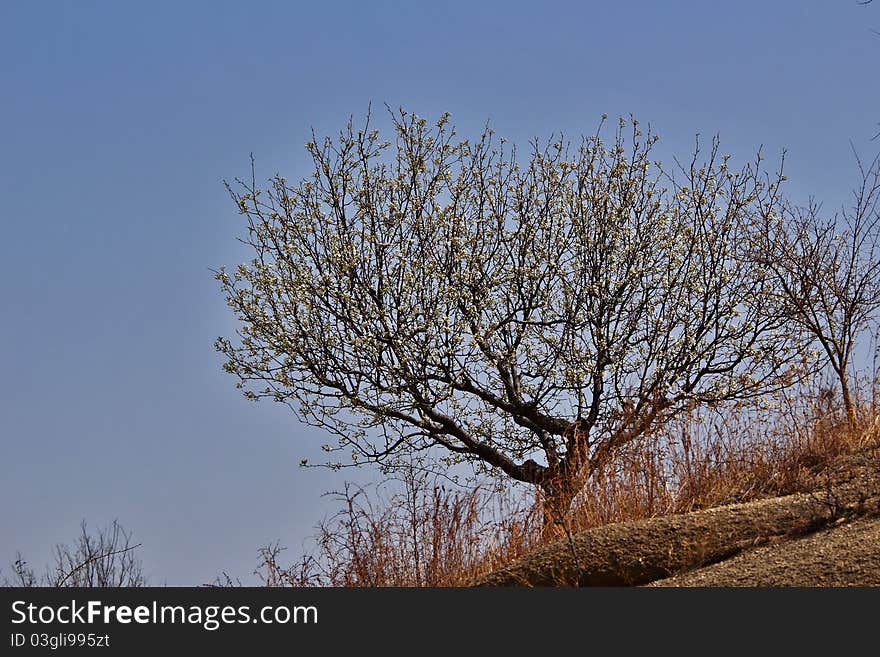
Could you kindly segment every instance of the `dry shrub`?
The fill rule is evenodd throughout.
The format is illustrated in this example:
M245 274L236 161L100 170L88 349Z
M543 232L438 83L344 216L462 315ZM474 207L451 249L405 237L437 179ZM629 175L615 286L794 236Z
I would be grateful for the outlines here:
M450 586L463 585L479 575L523 555L537 545L540 529L537 505L519 489L501 489L486 482L467 490L444 485L439 478L410 471L400 480L390 480L368 488L349 485L335 495L341 508L333 517L320 525L316 539L317 553L302 557L291 566L281 566L278 559L282 549L276 544L265 547L260 552L261 564L257 572L267 586Z
M878 444L880 422L874 397L858 406L858 425L850 426L839 397L831 387L823 386L816 392L802 389L779 396L763 408L732 408L714 411L699 410L626 447L613 462L594 474L573 505L569 520L571 531L577 531L610 523L690 511L806 490L815 485L816 475L828 462L841 454Z
M56 544L54 552L54 563L47 567L44 575L38 575L19 552L12 566L12 578L4 577L0 582L1 586L42 587L140 587L147 585L142 564L136 551L142 544L133 542L133 535L116 520L106 527L90 532L84 519L80 526L80 533L75 542L68 544Z

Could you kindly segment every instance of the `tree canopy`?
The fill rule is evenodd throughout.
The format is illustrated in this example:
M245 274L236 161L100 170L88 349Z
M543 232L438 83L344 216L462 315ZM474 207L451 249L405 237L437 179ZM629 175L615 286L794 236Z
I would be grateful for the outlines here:
M262 189L254 178L227 186L248 228L243 240L253 251L252 261L216 275L241 327L235 339L221 338L215 344L248 397L286 402L302 420L334 433L339 441L325 449L344 455L330 463L373 461L393 467L402 456L442 449L446 463L463 460L541 488L553 513L563 514L585 479L620 447L692 407L753 399L791 381L797 369L798 339L777 308L774 277L750 256L750 233L778 219L782 173L766 173L761 157L734 169L715 138L706 149L698 142L689 160L667 168L650 158L657 137L631 118L611 129L603 119L596 131L573 142L561 138L532 142L523 155L488 128L475 139L460 139L445 113L435 123L402 110L389 113L394 136L385 142L368 117L361 128L350 122L335 138L315 139L307 144L314 170L295 184L277 175Z

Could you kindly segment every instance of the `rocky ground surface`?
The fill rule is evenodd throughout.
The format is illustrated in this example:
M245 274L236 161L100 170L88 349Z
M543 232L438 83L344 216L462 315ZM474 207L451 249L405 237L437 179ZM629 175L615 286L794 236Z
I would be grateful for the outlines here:
M662 586L839 586L880 585L880 455L877 450L844 456L817 473L809 489L803 493L698 511L600 527L545 546L522 559L485 576L475 584L485 586L615 586L651 585Z

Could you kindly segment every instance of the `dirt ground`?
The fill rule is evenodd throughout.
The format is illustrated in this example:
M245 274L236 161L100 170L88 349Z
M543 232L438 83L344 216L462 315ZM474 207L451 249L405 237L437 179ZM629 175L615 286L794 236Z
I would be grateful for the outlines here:
M802 538L756 548L715 564L673 577L651 582L650 586L880 586L880 518L867 518L845 523Z
M481 578L475 585L488 586L629 586L650 584L660 586L852 586L880 584L880 460L875 452L843 457L817 475L812 490L798 494L721 507L691 513L605 526L573 535L568 539L545 546L520 560Z

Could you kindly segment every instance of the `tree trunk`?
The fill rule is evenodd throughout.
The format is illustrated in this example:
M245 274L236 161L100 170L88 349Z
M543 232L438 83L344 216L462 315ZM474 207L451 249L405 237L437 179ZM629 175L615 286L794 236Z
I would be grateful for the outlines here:
M844 362L838 372L838 377L841 385L842 399L850 428L854 428L856 424L856 413L854 404L852 400L846 368L846 364Z
M541 485L542 499L541 503L543 520L542 536L544 540L555 540L567 537L570 532L569 515L574 497L580 492L586 482L584 477L578 473L571 473L563 469Z

